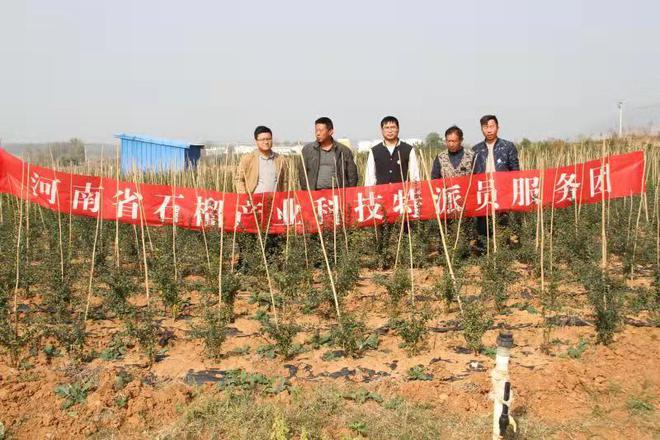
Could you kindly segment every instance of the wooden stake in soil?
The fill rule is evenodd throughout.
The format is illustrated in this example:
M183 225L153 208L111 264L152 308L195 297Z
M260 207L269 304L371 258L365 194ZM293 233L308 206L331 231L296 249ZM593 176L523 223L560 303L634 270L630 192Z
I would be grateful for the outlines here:
M64 277L64 259L63 255L62 232L62 226L61 219L60 202L59 193L56 191L57 212L58 226L58 242L60 254L60 258L61 272L62 280ZM52 152L52 150L49 145L49 150L53 169L56 169L56 167Z
M88 289L85 308L83 322L83 326L84 328L87 319L89 310L92 292L94 269L95 271L95 259L100 226L101 222L102 212L102 203L99 203L99 208L97 214L94 238L93 243L92 253L90 265L90 269L88 285ZM99 200L103 200L103 187L99 187Z
M452 250L452 262L455 255L455 252L457 248L459 240L462 223L464 208L467 202L467 198L466 196L460 210L457 227L456 236ZM467 191L466 189L466 194L470 193L471 186L473 178L476 161L473 161L472 168L468 182Z
M544 213L543 205L544 199L544 194L545 174L544 170L545 162L542 157L539 176L540 180L539 185L539 195L538 212L537 217L538 221L537 230L540 230L540 278L542 307L542 313L545 325L547 321L547 302L545 284L545 236ZM548 327L544 325L543 336L543 347L546 351L549 344L550 331Z
M201 212L197 214L200 215L200 220L201 230L203 241L208 271L210 272L212 269L211 265L209 248L208 243L205 221L206 217L206 213L201 213ZM200 186L200 179L198 175L193 174L191 177L193 186L195 189L195 198L199 197L198 194L198 189ZM208 208L208 206L205 207Z
M233 274L234 270L235 261L236 241L237 227L236 220L238 216L238 211L239 205L237 202L235 205L234 220L232 238L231 258L230 265L230 270ZM233 169L236 169L238 163L233 163ZM237 158L233 158L233 160Z
M18 336L18 302L17 304L18 296L18 291L20 283L20 247L23 218L23 204L27 206L29 194L25 194L24 188L25 174L25 168L23 164L21 167L21 188L20 192L21 196L19 200L18 213L19 220L18 223L18 227L16 247L16 272L14 294L14 301L13 308L15 331L16 336ZM27 177L29 180L29 173Z
M645 197L640 196L639 207L636 221L634 234L633 239L633 249L631 259L630 279L633 279L634 275L634 264L636 253L638 232L642 211L642 207L644 203ZM641 179L642 187L644 187L646 171L646 167L644 167ZM642 194L645 195L646 191ZM631 204L632 206L632 199Z
M222 304L222 281L224 257L224 206L227 177L227 168L229 155L226 151L223 173L222 190L222 211L219 216L218 223L218 227L220 235L220 248L219 252L218 275L218 303L220 307Z
M257 234L267 279L273 312L274 321L277 329L279 326L277 314L277 309L274 297L274 289L272 283L268 266L268 263L265 251L265 244L263 239L261 230L260 221L257 216L256 209L254 209L254 204L252 194L248 189L247 193L252 207L252 212L254 217Z
M145 217L142 202L142 198L138 197L138 202L140 222L140 227L141 233L140 235L143 260L144 278L145 296L146 294L147 307L150 307L150 297L149 280L147 258L146 254L145 231ZM141 193L139 185L136 175L134 172L134 181L138 194ZM151 249L153 250L153 246Z
M120 262L119 239L119 204L116 204L115 217L115 239L114 243L115 259L115 264L118 269L120 266ZM115 195L119 195L119 172L120 168L119 159L119 147L117 144L116 149L115 174L116 188Z
M334 302L340 328L342 328L341 314L334 279L326 250L321 227L318 219L316 210L311 192L304 158L301 152L300 158L305 176L306 186L308 195L312 208L321 246L322 251L333 295Z
M442 227L442 222L440 216L439 207L437 203L434 203L434 209L441 236L441 241L446 262L452 284L456 293L459 309L462 316L463 310L461 297L457 287L458 287L453 269L452 259L449 252L444 231ZM421 162L427 174L428 174L427 166L422 151L420 151L422 158ZM430 180L427 180L430 194L433 194L433 189Z
M606 155L606 140L603 140L602 144L601 175L602 177L601 192L601 266L604 276L607 269L607 242L606 227L607 223L606 212L606 202L607 180L605 175Z
M415 304L414 281L414 270L412 246L412 233L409 220L408 197L410 190L410 184L409 179L404 179L402 168L401 160L399 151L399 166L404 189L404 212L407 230L409 250L409 262L411 293L411 304L414 308ZM412 201L416 207L417 202L414 196Z
M171 187L172 195L171 205L172 213L172 254L173 262L174 270L173 268L174 283L177 284L178 274L177 265L176 242L176 226L178 214L177 215L176 194L176 173L172 168L172 183Z
M656 200L655 205L656 227L656 269L660 272L660 207L658 203L658 192L659 186L657 182L655 185L655 198Z

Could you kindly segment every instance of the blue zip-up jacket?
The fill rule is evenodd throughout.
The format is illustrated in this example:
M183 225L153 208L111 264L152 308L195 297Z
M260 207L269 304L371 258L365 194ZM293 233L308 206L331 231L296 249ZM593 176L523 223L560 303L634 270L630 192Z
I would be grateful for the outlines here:
M493 149L494 153L495 165L496 171L519 171L520 167L517 149L514 143L503 139L497 138L496 142ZM485 140L472 147L475 157L474 174L486 173L486 167L488 151Z

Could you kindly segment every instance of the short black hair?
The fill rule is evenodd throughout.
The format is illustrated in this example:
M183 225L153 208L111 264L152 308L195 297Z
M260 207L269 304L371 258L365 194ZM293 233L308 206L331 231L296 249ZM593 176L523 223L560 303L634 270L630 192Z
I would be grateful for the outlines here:
M254 139L257 140L259 134L268 133L272 135L272 130L265 126L257 126L254 131Z
M383 128L386 123L395 123L398 129L399 127L399 122L397 118L393 116L385 116L381 121L381 128Z
M447 136L453 133L457 134L460 140L462 141L463 139L463 131L458 126L454 125L450 127L445 131L445 138L446 140Z
M327 117L320 117L315 121L315 125L318 124L322 124L326 126L326 128L330 130L334 129L333 123L331 119Z
M485 115L480 118L480 125L482 126L487 125L490 120L494 120L497 126L499 126L499 124L498 120L496 116L491 114L487 114L489 115Z

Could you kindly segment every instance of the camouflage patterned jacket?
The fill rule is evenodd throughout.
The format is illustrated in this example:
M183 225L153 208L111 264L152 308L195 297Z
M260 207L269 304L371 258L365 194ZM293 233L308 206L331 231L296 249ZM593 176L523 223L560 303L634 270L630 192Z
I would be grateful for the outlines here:
M463 148L463 155L460 162L455 169L450 160L448 151L446 150L438 154L434 161L433 165L431 178L433 179L454 177L472 174L473 162L475 156L472 150Z

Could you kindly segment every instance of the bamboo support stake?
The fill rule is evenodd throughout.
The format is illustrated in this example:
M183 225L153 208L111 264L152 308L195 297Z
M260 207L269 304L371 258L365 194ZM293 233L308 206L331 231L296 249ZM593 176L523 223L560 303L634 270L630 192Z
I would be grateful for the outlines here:
M138 173L134 163L133 177L133 181L136 186L136 190L138 194L142 195L141 186L141 181L143 178L138 179ZM141 196L138 200L138 206L141 217L142 222L146 222L147 218ZM145 223L145 227L142 232L146 231L146 235L148 240L150 252L154 252L154 248L153 243L149 230L148 225Z
M104 147L102 144L101 147L100 171L99 173L100 181L99 179L100 185L98 186L103 187L103 177L105 176L104 169ZM104 246L104 239L103 235L104 227L103 228L104 222L102 214L100 219L99 234L99 241L102 247ZM103 206L103 198L99 196L99 210L102 210Z
M37 211L39 214L40 221L44 234L47 234L49 231L46 225L44 216L43 215L43 210L41 206L42 205L36 205ZM28 170L29 168L29 163L28 165ZM26 184L28 183L26 180Z
M495 183L494 176L494 172L490 172L488 176L489 180L489 190L490 202L492 218L492 230L493 250L493 254L497 253L497 249L496 220L496 210L497 206L495 198L495 189L494 187Z
M304 251L305 261L306 265L306 269L309 269L310 267L308 251L307 239L307 235L305 223L303 220L301 227L302 225L302 235Z
M287 222L286 227L286 231L284 253L285 269L288 269L289 247L291 230L292 228L290 224L288 224L292 222ZM291 198L292 185L291 184L291 173L287 173L286 190L287 194L287 198ZM294 233L295 235L295 218L294 216L293 227Z
M335 269L337 266L337 226L335 221L336 213L339 207L334 206L335 198L335 181L333 178L332 183L332 198L333 204L332 213L333 235L333 253L334 263ZM336 157L335 160L336 162Z
M30 246L30 218L31 204L26 202L25 217L25 247L26 263L26 267L29 267L30 263L30 256L29 252ZM28 158L27 169L27 175L29 180L30 170L30 163Z
M341 208L340 210L342 230L344 238L344 243L347 256L349 252L349 246L347 230L346 225L346 219L348 215L346 211L347 206L346 197L346 187L342 187L344 188L339 189L341 204Z
M541 158L540 171L539 175L540 177L540 194L538 206L538 225L537 230L540 226L540 280L542 304L542 313L544 321L547 319L547 303L545 283L545 235L544 212L543 206L544 200L544 196L545 174L544 169L545 163L544 158ZM549 347L549 341L550 333L548 328L544 326L543 337L543 347Z
M233 228L232 239L231 262L230 270L233 274L234 270L235 258L236 245L236 241L237 227L236 220L238 216L238 209L239 205L236 201L235 206ZM235 162L233 165L233 169L236 169L237 164Z
M72 256L73 247L72 244L73 230L72 226L73 222L72 219L73 219L71 206L69 204L68 208L69 212L68 220L68 243L67 256L68 254L67 260L70 261ZM69 176L69 194L73 195L73 179ZM58 211L59 209L59 200L58 201ZM59 192L57 197L59 198Z
M606 212L606 199L607 181L604 175L602 176L601 205L601 267L604 275L606 274L607 266L607 242L606 229L607 225ZM606 140L603 140L602 145L601 174L605 172L606 152Z
M578 161L575 166L579 163L581 164L581 175L580 182L585 182L585 176L586 168L584 164L585 159L584 155L584 151L580 150L580 155ZM578 225L580 214L581 216L582 206L583 206L581 192L582 194L582 187L580 190L580 196L577 203L577 210L576 219L578 219L576 222L576 233L578 229ZM583 147L583 143L580 145Z
M647 191L643 191L642 196L644 204L644 210L646 223L648 224L650 220L649 217L648 199L647 195ZM643 175L641 183L643 189L645 187L646 179L649 173L646 169L651 167L647 162L647 158L646 151L644 151L644 163L645 165L643 171Z
M95 233L93 244L92 254L90 266L90 272L88 286L88 291L83 322L83 327L85 324L88 316L88 312L91 300L93 281L93 276L95 268L95 259L98 239L102 242L102 227L103 217L102 213L103 209L103 191L102 180L100 180L101 184L99 186L99 204L97 214ZM101 146L101 155L100 174L103 175L103 165L104 161L103 150L103 146Z
M145 212L143 207L142 198L138 196L138 212L140 219L140 229L141 233L140 235L142 251L143 260L144 278L144 282L145 292L147 303L147 307L150 307L150 296L149 279L147 257L146 252L145 229L147 228L145 225ZM135 172L133 175L136 188L138 194L141 194L140 186L137 180L137 175ZM153 244L150 249L153 253Z
M20 248L22 228L23 218L23 206L29 204L28 199L29 195L24 193L25 168L23 164L21 167L21 188L20 192L21 196L18 205L18 226L16 250L16 272L13 303L13 308L15 332L16 336L18 336L18 291L20 283ZM29 173L27 177L29 180Z
M452 260L453 262L454 255L458 245L462 223L464 209L467 202L467 197L466 197L460 209L455 241L454 240L454 245L452 251ZM471 188L474 172L476 161L473 161L472 168L468 182L468 186L465 194L469 194Z
M268 216L264 233L264 237L268 237L270 230L273 212L274 212L275 200L275 193L264 193L262 196L262 201L268 201Z
M115 264L118 269L120 266L120 261L119 238L119 204L116 204L115 213L115 239L114 243L115 259ZM115 176L116 184L115 196L119 195L119 169L120 171L119 162L119 147L117 144L116 149Z
M398 263L401 247L402 237L403 239L404 224L408 230L408 236L410 236L409 217L408 197L409 189L409 182L404 178L402 168L400 153L399 154L399 159L400 175L402 183L403 189L403 198L402 202L403 210L401 218L401 222L399 232L399 236L397 242L397 246L393 271L397 271L396 270ZM415 202L414 197L412 202ZM411 283L412 285L412 278Z
M401 220L398 238L397 240L397 244L395 256L395 260L393 268L393 271L396 271L398 264L402 239L403 237L403 233L405 221L405 215L401 215Z
M257 234L260 247L268 284L269 290L273 311L273 315L276 327L279 328L276 303L275 304L274 290L268 266L268 263L265 251L265 244L262 238L262 233L259 219L258 219L254 203L253 200L252 194L248 189L247 193L252 207L252 212L254 217Z
M340 328L344 328L341 320L341 313L336 289L334 279L330 265L325 245L321 227L317 215L316 209L314 205L309 183L305 161L301 153L300 157L303 168L308 196L312 207L313 214L318 233L322 251L333 295L334 302Z
M551 204L551 212L549 230L549 266L551 277L553 276L553 261L554 253L553 255L554 243L554 227L555 205L555 193L553 192ZM557 180L557 169L555 166L555 171L553 176L552 187L554 188L556 184Z
M631 190L629 198L630 202L628 220L628 222L626 230L626 234L625 249L628 249L628 245L629 245L632 226L633 209L634 205L633 199L632 190ZM624 197L623 200L624 204L624 208L625 210L626 201L629 199Z
M646 192L644 192L642 197L640 195L639 207L636 220L635 226L635 230L633 238L633 249L631 259L631 264L630 279L633 279L634 275L634 263L636 254L638 231L642 212L642 208L644 204ZM646 177L646 167L644 167L641 178L642 189L644 186ZM631 207L633 203L631 199Z
M95 267L95 259L101 219L102 217L102 204L101 202L99 208L97 212L96 224L91 258L90 269L88 284L88 289L85 308L83 322L83 327L87 320L91 299L93 283L93 278ZM99 199L103 201L103 195L102 193L103 189L102 186L99 190Z
M404 200L405 204L404 213L406 223L409 251L409 267L410 273L411 301L411 305L415 307L415 295L414 290L415 286L414 281L414 267L412 247L412 232L410 227L408 203L408 196L410 192L410 183L409 179L404 179L400 155L399 152L399 164L401 176L404 181L403 188L404 186ZM412 201L415 206L416 210L417 202L414 196ZM417 185L414 182L413 185ZM414 195L414 188L413 193Z
M638 211L635 226L633 238L633 248L631 258L630 280L634 279L634 263L636 254L637 244L638 233L641 216L642 212L643 202L644 198L640 197ZM632 200L631 203L632 206Z
M656 227L656 269L660 272L660 207L658 203L658 192L659 186L656 181L655 188L655 205Z
M63 280L64 277L64 260L62 238L62 228L60 207L60 203L59 192L56 193L57 208L58 230L58 242L59 246L60 258L61 274ZM56 169L54 160L52 150L49 145L49 150L53 169Z
M176 244L176 226L178 214L177 215L176 196L176 174L174 170L172 170L172 186L171 184L172 196L171 205L172 211L172 252L173 264L174 268L173 271L174 281L176 285L178 277L177 263Z
M454 271L453 270L452 258L450 256L446 240L445 234L442 228L438 204L434 203L434 209L441 236L441 242L442 244L448 271L449 271L451 281L456 292L460 313L463 314L462 300L461 299L460 293L457 288L457 283ZM423 152L420 151L422 158L421 162L427 173L428 173L427 165L423 157ZM430 180L426 180L429 188L429 192L433 195L433 189Z
M218 275L218 302L219 306L223 304L222 297L222 278L223 274L224 252L224 206L226 190L227 174L227 170L229 154L226 151L223 171L222 188L222 211L219 216L218 223L218 227L220 235L220 248L219 252Z
M206 230L205 219L206 213L201 213L195 213L200 216L201 231L203 240L207 266L209 273L212 270L210 258L210 254ZM195 176L194 173L191 177L192 181L192 184L195 189L195 194L198 198L198 188L203 184L200 181L199 176Z

